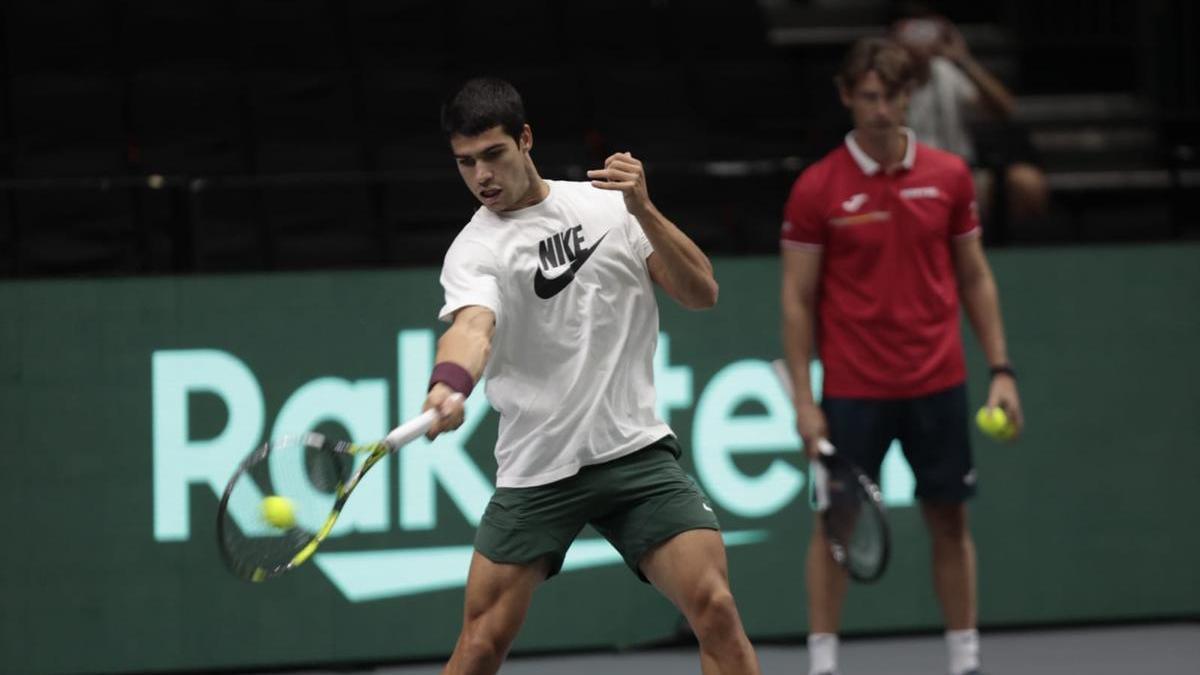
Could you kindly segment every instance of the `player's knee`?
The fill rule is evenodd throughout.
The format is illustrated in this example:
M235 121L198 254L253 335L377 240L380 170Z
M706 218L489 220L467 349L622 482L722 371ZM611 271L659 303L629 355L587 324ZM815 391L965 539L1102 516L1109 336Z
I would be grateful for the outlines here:
M931 536L936 542L959 542L969 537L969 530L966 507L961 504L924 505L925 518Z
M483 622L465 624L462 634L459 647L468 663L498 663L503 660L511 646L514 636L485 628Z
M691 623L698 638L703 641L720 639L732 635L739 623L738 615L733 595L726 585L722 584L712 586L697 594L693 602L693 606Z
M496 604L488 607L468 607L464 621L461 639L463 646L470 653L482 656L502 656L506 654L515 638L523 619L523 614L516 621L502 621L495 615L504 610Z

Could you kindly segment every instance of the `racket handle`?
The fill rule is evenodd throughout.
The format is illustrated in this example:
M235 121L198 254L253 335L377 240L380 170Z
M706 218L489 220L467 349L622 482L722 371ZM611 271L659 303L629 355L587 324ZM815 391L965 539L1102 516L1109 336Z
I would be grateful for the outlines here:
M835 453L835 448L829 440L825 438L819 438L816 443L818 452L823 455L830 456Z
M426 433L429 429L440 417L440 413L435 407L423 412L419 415L405 422L388 433L383 442L392 449L396 449L408 443L414 439ZM460 393L455 393L446 399L448 401L457 400L461 401L463 397Z
M818 459L813 461L810 465L813 484L813 506L816 511L821 512L828 509L830 502L828 487L828 471L822 462Z
M828 472L823 461L817 459L810 463L813 486L814 507L818 512L828 510L830 502L828 486ZM824 456L832 456L836 450L827 438L819 438L816 443L818 452Z

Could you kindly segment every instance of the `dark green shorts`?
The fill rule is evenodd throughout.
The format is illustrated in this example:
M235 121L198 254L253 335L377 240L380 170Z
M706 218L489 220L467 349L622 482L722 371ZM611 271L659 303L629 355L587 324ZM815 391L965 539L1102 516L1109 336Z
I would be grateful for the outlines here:
M523 488L498 488L487 507L475 537L475 549L496 563L527 564L546 557L550 563L549 577L560 571L567 549L585 525L590 524L616 548L630 568L644 581L638 564L649 550L679 533L694 529L719 529L718 521L703 492L678 464L680 449L675 437L668 436L632 454L601 464L584 467L578 474L549 484Z

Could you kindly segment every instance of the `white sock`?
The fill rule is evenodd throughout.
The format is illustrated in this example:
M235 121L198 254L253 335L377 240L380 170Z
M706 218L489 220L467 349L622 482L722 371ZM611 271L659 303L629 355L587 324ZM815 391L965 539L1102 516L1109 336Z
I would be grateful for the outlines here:
M977 629L969 629L965 630L947 630L945 636L949 660L949 672L953 675L961 675L979 667L979 637Z
M810 663L809 675L818 675L824 673L835 673L837 664L838 635L830 633L810 633L807 638Z

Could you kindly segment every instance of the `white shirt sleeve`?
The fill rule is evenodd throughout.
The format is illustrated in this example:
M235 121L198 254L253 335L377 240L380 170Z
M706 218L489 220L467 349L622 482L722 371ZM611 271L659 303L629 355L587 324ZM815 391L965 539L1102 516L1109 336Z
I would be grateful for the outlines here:
M980 94L977 87L971 79L957 66L945 59L941 59L941 64L953 95L958 103L972 107L978 103Z
M486 307L496 315L498 321L502 311L500 289L495 255L486 245L473 240L460 238L455 241L447 252L440 277L445 296L445 303L439 311L439 320L450 322L456 312L464 307L475 305Z
M640 260L644 263L649 256L653 251L653 246L645 234L640 224L632 214L626 212L625 227L625 235L630 247Z

